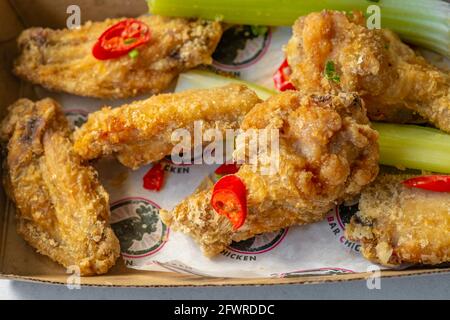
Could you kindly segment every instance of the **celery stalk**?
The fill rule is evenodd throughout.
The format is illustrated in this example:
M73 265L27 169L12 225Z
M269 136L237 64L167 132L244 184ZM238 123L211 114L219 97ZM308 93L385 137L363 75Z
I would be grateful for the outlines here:
M175 91L176 92L182 91L190 89L205 89L213 87L223 86L232 83L239 83L247 85L250 88L257 94L259 98L264 100L277 93L276 92L262 86L244 81L238 79L221 76L211 72L199 70L193 70L188 72L180 74Z
M379 132L380 157L380 163L386 165L431 171L435 172L450 173L450 135L436 129L423 127L414 125L405 125L381 123L372 123L373 128Z
M450 7L449 3L439 0L381 0L377 1L361 0L228 0L148 0L150 12L154 14L169 16L196 17L213 20L218 20L229 23L256 25L289 26L300 16L316 11L320 11L324 9L348 11L357 10L366 12L368 5L378 5L381 9L381 23L383 28L387 28L397 32L405 41L425 47L450 57L449 38L449 17Z
M380 160L381 164L399 167L445 173L450 173L450 135L436 129L412 125L407 125L380 123L372 123L373 128L379 132ZM233 78L221 76L207 71L193 70L180 75L175 91L177 92L190 89L209 88L226 85L230 83L238 83L245 84L256 92L261 99L265 99L277 93L276 92L261 86Z

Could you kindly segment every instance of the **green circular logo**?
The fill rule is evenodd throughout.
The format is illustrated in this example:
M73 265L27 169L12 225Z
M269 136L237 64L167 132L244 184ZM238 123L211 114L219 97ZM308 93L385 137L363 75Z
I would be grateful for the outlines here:
M342 204L334 208L328 215L326 219L329 226L329 230L333 233L335 237L342 245L351 250L358 252L360 251L360 244L356 242L348 240L345 236L345 227L350 221L352 217L358 210L358 203L353 203L349 204Z
M261 234L246 240L238 242L234 242L227 248L231 251L243 254L258 254L266 252L271 250L278 246L285 237L288 231L288 228L274 232L270 232Z
M87 111L80 109L67 109L69 110L65 110L65 114L70 124L74 127L80 127L87 121L88 113Z
M266 52L271 40L271 32L270 28L261 26L238 26L229 28L225 31L217 48L213 55L214 65L220 69L227 70L231 70L238 69L249 66L257 62Z
M122 255L127 258L136 258L145 257L154 254L160 250L168 240L169 230L162 222L159 216L159 206L149 200L142 198L134 197L121 200L112 204L111 209L111 225L120 242Z
M339 223L343 230L345 230L345 225L349 223L353 215L359 210L358 205L358 204L349 205L349 206L342 204L336 208L336 216Z

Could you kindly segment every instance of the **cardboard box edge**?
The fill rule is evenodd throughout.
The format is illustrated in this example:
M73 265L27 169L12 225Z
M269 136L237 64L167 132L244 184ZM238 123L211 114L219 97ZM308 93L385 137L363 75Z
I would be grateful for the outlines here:
M157 273L148 271L150 282L125 284L106 281L101 283L95 281L96 277L90 277L82 278L81 283L81 287L102 287L125 288L157 288L180 287L208 287L231 286L254 286L277 285L290 285L332 283L346 281L354 281L363 280L373 276L373 273L342 274L336 275L301 276L284 278L215 278L183 276L178 275L174 277L173 275L163 276L154 274ZM450 268L436 268L432 269L398 270L381 270L381 278L391 278L395 277L399 278L425 275L450 273ZM0 274L0 279L12 280L26 282L56 285L64 285L67 283L60 280L55 279L51 276L24 276L9 274Z

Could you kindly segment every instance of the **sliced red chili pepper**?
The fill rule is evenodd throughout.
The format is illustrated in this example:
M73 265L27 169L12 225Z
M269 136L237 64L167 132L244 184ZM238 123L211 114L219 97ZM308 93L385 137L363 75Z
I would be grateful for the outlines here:
M293 84L289 81L289 76L291 73L291 69L288 63L287 59L285 59L276 72L273 76L273 80L276 88L280 91L292 90L296 90Z
M149 26L140 20L130 18L128 19L122 20L110 27L105 31L104 31L95 44L92 50L94 57L100 60L114 59L122 56L128 53L135 48L149 42L150 38L150 30Z
M409 187L419 188L431 191L440 192L450 192L450 175L430 175L428 176L421 176L408 179L402 182L403 184Z
M229 219L233 226L233 229L236 230L244 224L247 214L247 208L246 189L242 180L235 175L226 175L219 180L214 186L211 201L211 205L217 213L224 215Z
M153 166L145 175L143 178L143 187L148 190L156 191L160 190L164 182L164 169L160 162L153 165Z
M233 174L237 172L239 170L239 166L237 164L233 163L231 164L223 164L216 169L215 172L216 174L221 175Z

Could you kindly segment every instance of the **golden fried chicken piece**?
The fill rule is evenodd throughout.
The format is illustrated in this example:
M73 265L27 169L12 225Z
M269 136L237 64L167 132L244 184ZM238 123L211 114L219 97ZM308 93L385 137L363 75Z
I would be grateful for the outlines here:
M169 155L178 141L172 141L172 133L177 129L187 129L192 136L192 144L194 148L194 122L198 121L201 125L203 132L209 129L219 129L225 138L225 129L238 129L245 114L260 101L254 92L243 85L232 84L219 88L196 90L189 90L179 93L159 94L148 99L113 109L107 107L89 115L88 120L75 134L74 150L84 159L92 159L111 154L116 155L119 161L126 166L135 169L141 166L161 159L165 156Z
M406 187L400 182L412 176L405 175L383 174L378 177L375 182L363 191L359 205L360 210L346 227L346 235L349 239L362 242L362 255L371 261L388 266L399 265L403 263L422 264L437 264L450 262L450 194L443 192L435 192Z
M21 53L15 64L14 73L24 79L52 90L63 91L77 95L104 98L121 98L133 96L144 93L158 93L167 88L175 77L181 72L195 67L201 64L210 64L212 60L211 55L219 41L222 33L222 28L219 22L212 22L155 16L143 16L138 19L144 22L150 27L150 42L138 48L139 54L136 58L132 58L127 55L111 60L97 60L92 54L92 49L99 36L108 28L121 19L108 19L103 22L88 22L79 29L67 30L55 30L40 28L33 28L25 30L21 35L18 40Z
M115 264L120 252L119 243L108 223L109 217L109 197L97 178L97 173L93 168L83 164L80 158L73 152L68 124L58 104L49 98L35 103L26 99L20 99L9 108L9 114L3 121L0 127L0 140L7 145L8 154L4 164L4 183L7 193L16 205L17 224L18 232L24 239L40 253L46 255L66 267L79 266L81 275L104 274Z
M400 123L421 121L419 115L442 130L450 132L450 77L448 72L442 71L431 65L406 45L390 30L369 30L364 25L364 18L360 12L350 16L338 11L322 11L299 18L293 26L293 35L285 49L288 61L292 71L290 79L299 91L306 93L311 92L327 93L335 91L356 92L364 99L370 120L377 120Z
M241 127L243 130L256 129L274 129L279 131L279 171L270 175L262 174L265 160L261 158L257 168L249 164L242 165L237 175L246 185L248 211L245 223L235 232L227 217L217 214L210 204L212 190L204 190L196 193L184 200L170 212L164 210L160 212L162 220L174 230L183 232L191 236L200 246L206 257L218 254L233 241L241 241L261 233L275 231L292 225L312 223L323 219L328 211L342 201L358 194L364 186L374 180L378 172L378 154L377 133L370 128L365 109L357 95L352 94L326 95L303 95L298 92L288 91L275 96L256 106L247 114Z

